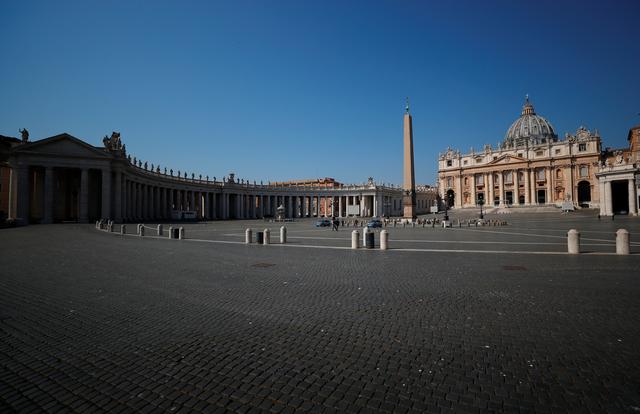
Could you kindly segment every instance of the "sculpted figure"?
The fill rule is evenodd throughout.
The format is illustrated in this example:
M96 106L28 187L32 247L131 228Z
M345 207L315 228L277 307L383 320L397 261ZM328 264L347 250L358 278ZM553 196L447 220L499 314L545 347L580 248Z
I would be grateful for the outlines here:
M174 170L170 169L170 176L173 176L173 171Z
M21 134L22 142L24 143L28 142L29 138L29 133L27 129L25 128L21 129L19 131Z

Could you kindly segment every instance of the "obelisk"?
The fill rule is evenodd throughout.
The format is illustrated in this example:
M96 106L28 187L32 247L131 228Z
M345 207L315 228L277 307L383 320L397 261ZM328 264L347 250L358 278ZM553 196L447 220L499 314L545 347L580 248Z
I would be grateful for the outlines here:
M404 117L404 168L403 201L403 215L404 219L412 221L416 219L416 201L415 184L414 161L412 126L412 119L409 110L409 102L407 97L407 100Z

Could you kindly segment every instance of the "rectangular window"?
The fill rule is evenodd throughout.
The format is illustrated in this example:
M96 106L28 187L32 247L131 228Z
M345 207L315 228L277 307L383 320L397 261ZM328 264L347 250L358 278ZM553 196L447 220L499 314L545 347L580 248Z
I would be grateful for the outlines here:
M580 177L587 177L589 174L588 167L586 166L581 166L580 169Z
M578 147L578 150L581 152L586 151L587 147L586 149L586 143L580 143Z
M467 159L466 161L465 159L463 162L463 165L467 165L468 163Z
M450 187L448 188L452 187L452 179L453 178L449 177L447 179L447 187Z
M536 170L536 177L537 181L544 181L545 179L545 170L543 169L540 169Z
M523 157L523 153L518 153L517 156L521 158Z
M544 152L542 151L536 151L536 156L543 156L544 154Z
M447 160L447 164L445 164L449 167L452 166L452 160Z
M476 184L479 185L484 185L484 177L483 175L479 175L477 176L476 177Z
M558 155L561 153L561 149L555 149L555 154Z

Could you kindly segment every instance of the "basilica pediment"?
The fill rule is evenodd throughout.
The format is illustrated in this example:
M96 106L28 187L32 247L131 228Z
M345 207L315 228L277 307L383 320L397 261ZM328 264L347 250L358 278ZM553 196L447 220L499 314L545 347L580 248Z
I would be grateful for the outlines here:
M498 165L516 163L522 162L526 162L528 160L527 159L513 155L503 155L494 160L493 160L486 165Z
M95 158L111 158L109 154L102 150L94 147L68 134L65 133L37 141L31 142L15 147L13 152L17 154L65 156L70 157Z

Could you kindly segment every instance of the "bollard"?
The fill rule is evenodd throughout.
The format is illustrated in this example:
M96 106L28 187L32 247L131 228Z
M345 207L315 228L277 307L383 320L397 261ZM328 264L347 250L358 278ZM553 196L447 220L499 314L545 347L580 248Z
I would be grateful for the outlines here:
M396 224L397 226L396 221L395 219L394 219L393 223L393 227L396 228Z
M415 228L416 223L415 222L411 222L412 229L413 228Z
M108 226L108 230L109 232L113 232L113 223L110 223Z
M252 243L252 230L251 228L247 228L245 232L245 244L249 244Z
M120 228L120 234L126 234L126 225L124 224L122 224Z
M157 229L157 234L158 236L162 236L163 234L163 226L162 224L158 224Z
M174 230L173 226L170 226L169 229L169 233L168 237L171 239L175 238L173 236L173 228Z
M185 231L184 227L180 227L179 230L179 238L180 240L185 239Z
M95 228L98 229L99 227L99 221L96 221Z
M264 230L264 239L263 244L266 245L270 244L270 231L268 228Z
M367 227L365 227L362 232L362 245L363 247L366 246L366 236L370 229Z
M572 229L568 231L568 253L571 254L579 254L580 252L580 234L577 230L573 229Z
M388 248L388 231L384 230L380 233L380 249L383 250L387 250Z
M357 230L353 230L352 233L352 243L351 248L354 249L358 249L359 247L359 233Z
M629 232L624 229L619 229L616 233L616 254L621 255L626 255L630 254L630 243Z
M282 226L280 229L280 243L282 244L286 244L287 240L287 230L285 226Z
M145 236L144 235L144 226L141 225L139 228L139 233L137 234L141 237Z

